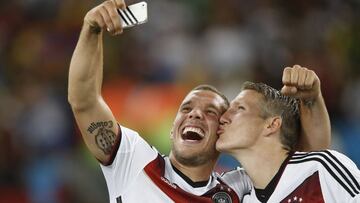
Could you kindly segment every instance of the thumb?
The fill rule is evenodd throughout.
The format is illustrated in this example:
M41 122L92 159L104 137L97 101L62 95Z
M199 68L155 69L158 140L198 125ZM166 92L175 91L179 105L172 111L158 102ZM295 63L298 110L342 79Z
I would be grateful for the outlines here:
M284 85L281 90L281 93L285 95L293 95L297 93L298 92L296 87L292 86Z

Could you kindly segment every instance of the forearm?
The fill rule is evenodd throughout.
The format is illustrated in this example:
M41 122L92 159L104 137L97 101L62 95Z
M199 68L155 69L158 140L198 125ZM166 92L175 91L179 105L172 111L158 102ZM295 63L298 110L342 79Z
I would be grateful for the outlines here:
M83 109L95 104L95 103L101 95L101 83L102 79L103 59L102 32L93 30L91 28L87 23L84 23L78 42L75 49L70 63L69 76L68 97L69 101L73 108L78 109Z
M302 131L299 144L299 150L305 151L325 149L330 147L331 141L331 126L329 116L325 104L324 100L321 94L313 101L308 103L302 101L300 107L301 119Z

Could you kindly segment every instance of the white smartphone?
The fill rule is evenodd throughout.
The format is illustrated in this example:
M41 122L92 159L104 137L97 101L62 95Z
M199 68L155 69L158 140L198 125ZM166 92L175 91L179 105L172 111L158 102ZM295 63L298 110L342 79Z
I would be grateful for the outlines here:
M122 26L123 28L127 28L147 22L148 18L147 11L147 3L144 1L125 7L127 8L123 10L119 9L117 10L121 20Z

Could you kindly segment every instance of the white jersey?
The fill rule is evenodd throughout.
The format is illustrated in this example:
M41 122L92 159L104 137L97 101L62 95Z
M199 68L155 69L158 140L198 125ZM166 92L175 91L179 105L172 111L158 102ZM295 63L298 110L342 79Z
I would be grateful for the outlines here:
M250 194L244 196L244 202L259 203L257 202L280 203L306 203L310 202L321 203L360 203L360 172L356 165L346 156L338 152L331 150L325 150L314 152L296 152L289 156L268 186L265 188L266 192L261 195L264 190L259 190L253 189Z
M121 126L121 132L119 142L115 145L116 147L111 164L106 166L101 164L101 168L105 177L108 189L110 201L112 203L117 203L121 202L128 203L144 203L148 202L165 203L173 202L184 203L204 202L235 203L240 202L239 197L243 197L244 193L249 192L251 187L248 176L241 170L234 171L224 174L221 178L218 174L214 173L210 176L209 180L205 182L193 182L174 167L172 165L168 157L162 156L139 136L137 132L131 130ZM233 184L230 188L228 184Z

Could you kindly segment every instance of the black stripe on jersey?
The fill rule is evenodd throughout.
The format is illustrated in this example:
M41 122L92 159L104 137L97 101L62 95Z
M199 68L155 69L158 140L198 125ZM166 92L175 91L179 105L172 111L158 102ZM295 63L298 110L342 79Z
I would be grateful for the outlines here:
M117 9L118 14L119 14L127 26L128 25L129 25L128 21L127 20L124 15L123 15L121 10L119 9Z
M346 172L350 178L351 178L353 182L356 186L359 191L360 191L360 186L358 182L348 169L348 168L345 167L333 154L326 150L324 152L333 158Z
M121 196L120 196L116 198L116 203L122 203L122 201Z
M317 152L312 153L300 154L295 154L289 162L289 164L294 164L301 163L309 161L317 161L322 164L338 183L353 197L356 195L353 193L359 194L359 192L354 186L351 182L337 166L333 161L329 159L329 158L326 154L318 152ZM352 190L341 180L340 179L329 166L329 164L339 173L346 182L352 189ZM323 159L319 158L321 157L325 158L328 163L326 163ZM294 156L298 156L299 157L294 157Z
M126 7L126 10L130 13L133 18L134 19L135 19L137 25L138 21L137 19L129 8L130 7Z
M289 161L289 164L294 164L301 163L309 161L317 161L321 163L328 171L339 184L353 197L355 197L355 194L340 180L323 160L319 158L307 158L307 159L295 161Z
M325 151L316 152L312 152L303 154L297 154L299 153L293 155L292 159L300 159L305 157L314 156L320 156L326 159L342 176L349 184L355 192L355 193L359 193L360 189L359 183L357 181L348 169L332 154L327 150L323 150ZM341 172L345 171L348 176L350 177L351 181ZM344 170L340 170L338 166L331 160L330 159L336 160L334 161L338 164L339 164L341 169L343 169ZM353 183L351 185L350 181L351 182Z

